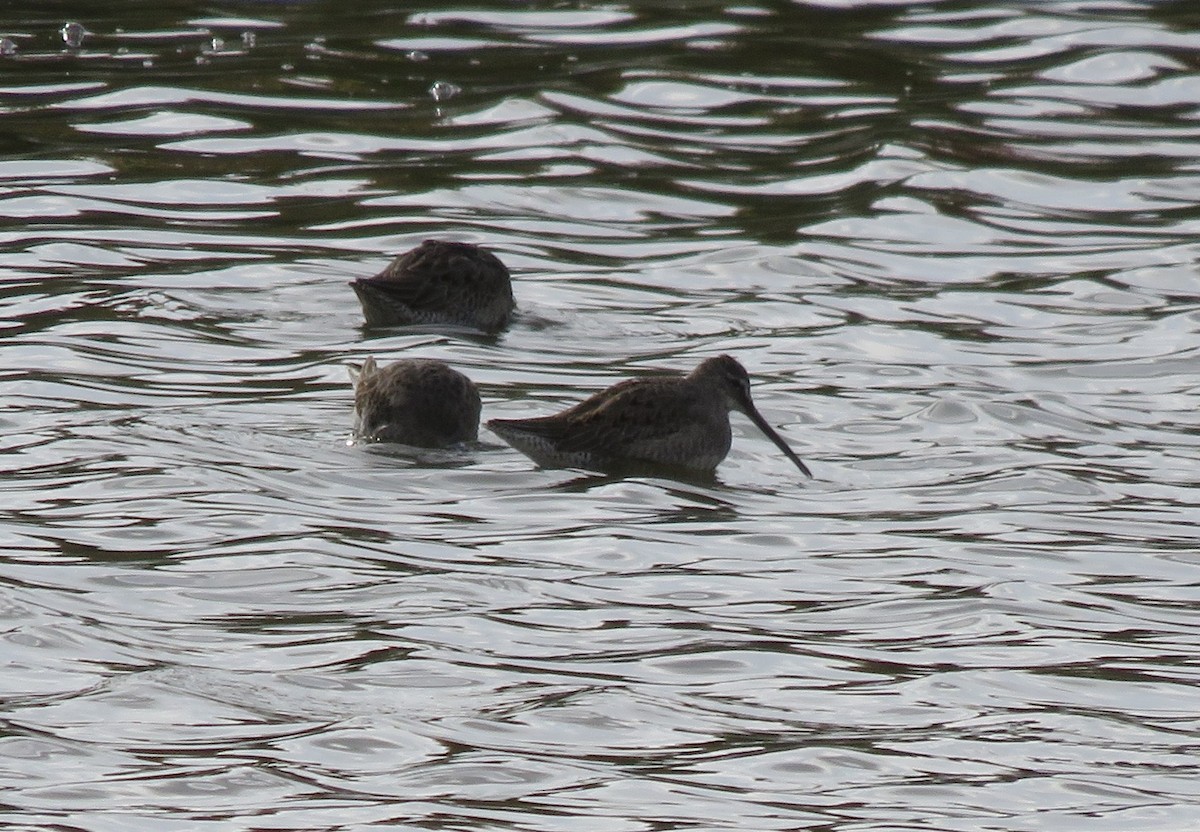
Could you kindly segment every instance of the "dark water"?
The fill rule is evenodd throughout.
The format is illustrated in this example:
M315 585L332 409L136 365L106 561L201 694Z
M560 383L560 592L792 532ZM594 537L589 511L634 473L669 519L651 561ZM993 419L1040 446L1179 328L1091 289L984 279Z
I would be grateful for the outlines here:
M3 635L0 823L29 830L897 830L1196 830L1200 627L1200 279L1200 5L1126 2L663 4L107 3L0 9L0 465L0 631ZM726 351L750 368L757 402L818 475L809 483L739 416L733 450L712 484L539 470L486 432L479 449L418 453L350 445L349 362L417 355L446 359L482 385L485 417L545 414L629 375L690 366ZM348 279L372 273L428 235L486 243L514 270L521 317L495 342L424 332L365 332Z

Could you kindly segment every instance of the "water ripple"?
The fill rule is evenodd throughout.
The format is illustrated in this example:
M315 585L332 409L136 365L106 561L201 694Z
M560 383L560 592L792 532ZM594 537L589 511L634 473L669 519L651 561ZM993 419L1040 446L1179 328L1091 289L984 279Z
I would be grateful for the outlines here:
M1195 277L1196 36L1179 4L922 5L869 2L520 10L492 4L404 13L375 2L338 17L309 4L190 16L120 4L70 20L11 19L0 25L3 113L0 388L0 600L5 823L41 828L225 827L259 815L281 830L386 826L492 829L1056 827L1189 828L1194 810L1196 511L1198 300ZM724 351L749 367L755 401L817 473L807 482L737 413L732 451L712 480L685 481L541 470L487 432L466 449L423 451L351 442L349 363L414 355L446 359L480 384L486 416L549 414L623 378L687 369ZM427 236L487 244L512 268L520 313L494 340L430 331L366 331L348 280L373 273Z

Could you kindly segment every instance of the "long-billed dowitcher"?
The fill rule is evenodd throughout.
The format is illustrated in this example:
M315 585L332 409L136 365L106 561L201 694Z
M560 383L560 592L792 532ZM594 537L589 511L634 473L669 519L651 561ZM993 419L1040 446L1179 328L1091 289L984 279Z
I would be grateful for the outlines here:
M470 379L440 361L427 359L404 359L380 369L372 356L368 357L358 372L351 372L355 387L356 434L363 439L395 442L422 447L443 447L477 438L481 406L479 393Z
M442 324L468 327L490 333L498 332L507 325L515 308L509 271L496 256L477 246L465 243L426 239L416 248L398 257L376 276L349 282L359 297L367 326Z
M604 471L650 464L710 474L728 453L731 445L730 410L743 412L806 476L812 473L757 410L751 398L748 374L741 364L727 354L705 360L688 375L643 378L623 381L598 393L570 409L551 416L518 420L494 419L487 422L488 427L515 448L545 467L574 467Z

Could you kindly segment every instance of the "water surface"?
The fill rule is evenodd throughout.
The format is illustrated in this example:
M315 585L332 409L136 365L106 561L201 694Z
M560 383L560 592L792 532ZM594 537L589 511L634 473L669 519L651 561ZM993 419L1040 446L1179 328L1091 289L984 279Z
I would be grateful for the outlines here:
M63 4L39 13L0 12L0 426L0 629L3 645L0 820L14 828L67 830L260 829L1191 830L1200 796L1196 746L1200 292L1196 278L1200 19L1189 3L621 4L562 6L333 4ZM734 448L711 483L540 470L485 430L477 447L440 453L350 444L352 361L441 357L481 384L486 418L547 414L627 376L687 369L725 351L750 368L756 402L816 473L810 482L736 414ZM520 317L492 341L436 332L366 331L348 285L430 235L487 244L513 269Z

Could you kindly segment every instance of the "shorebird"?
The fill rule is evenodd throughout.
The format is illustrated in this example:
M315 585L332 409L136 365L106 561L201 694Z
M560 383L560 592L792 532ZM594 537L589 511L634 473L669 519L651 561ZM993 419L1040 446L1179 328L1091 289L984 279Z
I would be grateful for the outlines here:
M741 364L727 354L707 359L686 376L666 376L627 380L603 390L568 410L546 417L512 420L495 418L486 423L497 435L544 467L571 467L607 471L646 466L664 466L696 473L712 473L729 451L732 437L728 414L732 409L743 413L809 478L813 474L757 410L751 399L748 374Z
M490 252L472 244L426 239L416 248L398 257L376 276L350 281L361 303L366 324L370 326L445 324L468 327L490 333L498 332L507 325L515 308L510 275L504 264Z
M425 359L405 359L379 369L373 357L368 357L359 371L350 370L355 387L356 435L367 440L396 442L419 447L442 447L477 439L481 405L479 393L470 379L440 361Z

